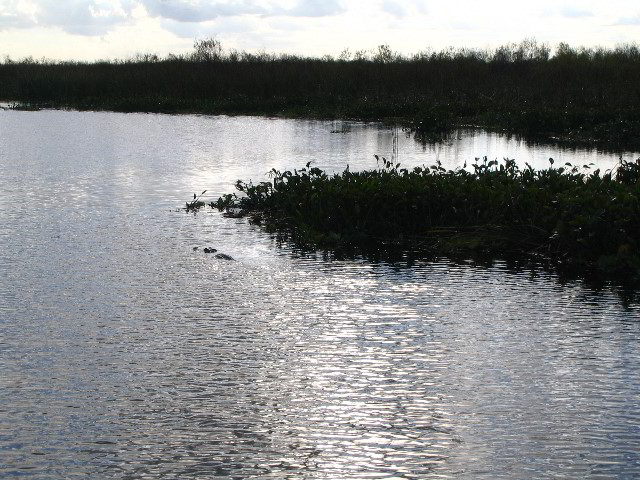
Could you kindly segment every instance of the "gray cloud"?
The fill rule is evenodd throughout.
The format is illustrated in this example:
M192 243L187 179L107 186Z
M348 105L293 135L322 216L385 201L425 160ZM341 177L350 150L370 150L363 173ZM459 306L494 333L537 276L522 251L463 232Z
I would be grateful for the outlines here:
M287 9L275 5L259 6L254 2L245 0L230 0L225 2L206 0L141 0L150 15L180 22L200 22L214 20L221 17L228 17L250 15L256 15L264 17L282 16L301 17L322 17L336 15L345 10L340 0L326 0L322 1L310 0L299 0L295 6Z
M58 26L68 33L91 36L104 34L117 25L126 22L130 16L133 2L124 2L116 9L104 8L100 3L93 1L74 0L63 2L55 1L41 2L41 9L38 16L38 23Z
M150 16L158 18L165 29L181 37L193 37L192 33L207 34L210 26L199 24L213 20L236 18L250 16L263 17L323 17L337 15L345 10L341 0L298 0L292 8L281 8L276 0L257 2L249 0L76 0L35 0L33 4L35 8L31 10L25 9L24 3L18 0L0 0L0 30L14 28L27 28L35 26L58 27L69 33L88 36L104 34L121 24L127 24L133 22L132 13L136 7L143 6Z
M283 19L297 17L322 17L336 15L344 10L339 0L326 0L322 1L308 0L299 0L295 6L286 9L272 4L264 6L256 6L255 2L243 0L230 0L225 2L201 0L141 0L149 15L160 18L162 28L182 38L195 38L211 36L216 34L227 33L250 32L255 25L248 25L252 17L259 18L266 18L273 17ZM292 30L290 26L284 30Z
M34 25L35 21L28 13L21 10L19 0L5 0L0 5L0 31L9 28L26 28Z
M142 0L142 3L150 15L181 22L200 22L213 20L219 17L225 17L252 14L266 14L265 9L247 1L236 1L224 2L201 0L192 1L182 0Z
M111 2L108 7L98 0L68 0L64 2L57 0L41 0L35 3L35 9L32 13L21 9L20 2L14 1L5 2L0 11L0 28L29 28L37 25L58 27L69 33L84 35L102 35L118 24L126 22L130 19L132 9L136 6L136 2L129 0L120 1L114 6Z
M17 28L26 28L34 26L35 22L27 17L15 14L9 13L0 13L0 31L8 29Z

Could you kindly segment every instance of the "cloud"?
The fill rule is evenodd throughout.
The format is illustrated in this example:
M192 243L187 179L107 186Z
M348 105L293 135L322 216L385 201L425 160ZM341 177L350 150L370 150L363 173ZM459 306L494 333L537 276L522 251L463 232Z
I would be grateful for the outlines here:
M407 11L403 3L399 2L395 0L383 0L382 5L382 10L387 13L392 15L398 18L402 18L407 15Z
M160 19L160 27L164 30L173 34L180 38L186 39L203 38L214 36L219 32L213 31L208 26L208 22L183 22L170 19Z
M341 0L301 0L289 1L287 7L283 6L282 0L105 0L0 0L0 30L24 29L36 26L47 27L57 27L68 33L87 36L101 36L120 25L131 25L134 20L134 10L145 11L149 16L160 20L160 24L167 30L181 37L191 36L193 32L205 34L212 27L206 23L219 19L249 17L304 17L313 18L334 16L345 11Z
M191 39L213 37L219 35L223 35L247 32L255 29L256 25L253 19L245 17L234 17L220 18L214 21L200 22L182 22L170 19L161 19L160 24L161 28L183 39Z
M592 11L579 8L571 6L565 6L560 11L561 15L568 18L579 18L590 17L594 15Z
M35 21L34 10L31 6L17 0L5 0L0 5L0 30L15 28L27 28L35 25Z
M276 17L268 22L268 26L272 29L276 31L287 32L304 31L306 27L305 22L301 22L296 19L289 17Z
M630 17L624 17L615 22L614 25L619 26L636 26L640 25L640 14L638 14L638 15Z
M26 28L34 26L35 22L29 19L19 15L8 13L0 13L0 31L8 29L19 28Z
M299 0L296 5L296 6L290 9L276 9L271 13L285 16L304 17L322 17L333 16L342 13L345 9L339 0L326 0L322 1L310 0Z
M241 1L215 2L203 0L187 1L189 0L141 0L148 13L152 16L183 22L201 22L213 20L219 17L224 17L257 14L265 14L266 10L262 7L255 5L255 2Z
M102 35L119 24L125 23L130 19L131 11L134 6L134 2L108 2L76 0L63 2L52 0L54 1L40 2L38 14L38 24L43 24L49 26L57 26L69 33L90 36Z
M56 0L40 0L36 2L6 1L0 9L0 28L28 28L36 26L57 27L68 33L93 36L102 35L118 24L126 23L130 19L132 10L136 7L136 2L129 0L68 0L64 2Z
M414 17L428 14L427 0L414 0L410 1L396 0L383 0L380 4L380 8L382 12L390 15L398 19L405 19L408 17Z
M292 8L284 8L272 2L260 6L256 2L244 0L211 1L203 0L141 0L150 16L182 22L201 22L213 20L222 17L228 17L254 15L265 17L281 16L302 17L320 17L331 16L341 13L344 9L340 0L326 0L322 1L310 0L298 0Z

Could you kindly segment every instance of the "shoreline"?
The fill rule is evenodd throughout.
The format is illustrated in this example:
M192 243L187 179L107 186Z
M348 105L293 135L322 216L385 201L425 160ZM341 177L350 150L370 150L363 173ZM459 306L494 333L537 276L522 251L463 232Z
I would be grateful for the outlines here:
M544 133L532 132L526 129L514 127L500 121L486 121L485 117L448 118L446 128L425 128L421 125L422 121L410 116L374 116L333 114L321 109L309 109L303 112L298 109L278 109L222 108L198 108L194 106L177 105L169 106L160 104L152 105L146 102L126 102L126 108L121 105L75 103L35 102L6 100L0 103L0 109L21 111L64 110L124 113L141 113L175 115L247 116L275 118L375 123L400 127L415 134L417 140L426 143L438 143L446 139L448 134L458 129L470 129L515 136L534 143L555 144L568 148L582 147L587 148L600 148L612 152L640 152L640 123L634 119L618 120L614 125L619 131L611 136L602 135L598 136L594 129L598 128L606 130L606 126L598 125L591 128L584 126L573 132L554 131L550 130Z

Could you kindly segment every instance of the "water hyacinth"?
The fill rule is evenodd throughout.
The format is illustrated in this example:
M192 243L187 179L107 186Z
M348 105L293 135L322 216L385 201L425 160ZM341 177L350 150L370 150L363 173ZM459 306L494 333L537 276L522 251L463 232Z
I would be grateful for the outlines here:
M269 173L273 180L256 184L238 181L236 187L240 194L226 194L210 205L219 209L247 215L270 230L285 232L293 241L323 248L350 246L368 247L388 243L399 245L417 244L441 253L472 252L494 255L532 255L551 259L556 263L633 279L640 273L640 162L620 162L614 170L602 172L568 164L554 169L552 158L548 169L536 170L527 164L522 170L513 159L498 160L478 159L470 167L447 170L440 164L407 169L377 156L378 168L354 173L347 168L340 174L331 175L309 164L298 170L281 172L274 169Z

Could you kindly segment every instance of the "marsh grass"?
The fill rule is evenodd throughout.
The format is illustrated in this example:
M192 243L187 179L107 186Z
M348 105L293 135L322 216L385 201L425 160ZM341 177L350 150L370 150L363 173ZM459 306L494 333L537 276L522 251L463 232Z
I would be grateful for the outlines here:
M142 55L130 60L103 61L92 63L39 61L27 59L18 62L7 59L0 66L0 98L33 105L124 111L260 114L334 118L355 118L367 120L395 119L414 129L419 139L437 137L455 126L471 124L528 135L545 136L552 135L562 140L603 143L624 146L640 146L640 48L633 44L610 49L596 48L574 48L562 43L553 50L532 39L490 50L449 49L437 52L429 50L410 56L400 55L384 45L371 52L344 52L338 59L327 56L321 58L227 51L217 42L196 41L193 54L162 58L152 55Z
M640 162L621 162L614 170L603 172L566 164L560 167L536 170L529 166L521 169L510 158L503 161L479 159L468 169L447 170L440 164L407 169L378 156L378 169L358 172L345 171L340 174L331 175L308 164L299 170L281 172L272 169L270 181L256 184L237 181L236 188L241 193L224 195L210 205L221 210L240 211L268 231L279 233L294 242L314 248L336 249L353 248L421 249L448 255L517 256L543 259L563 268L597 272L637 281L640 277Z

